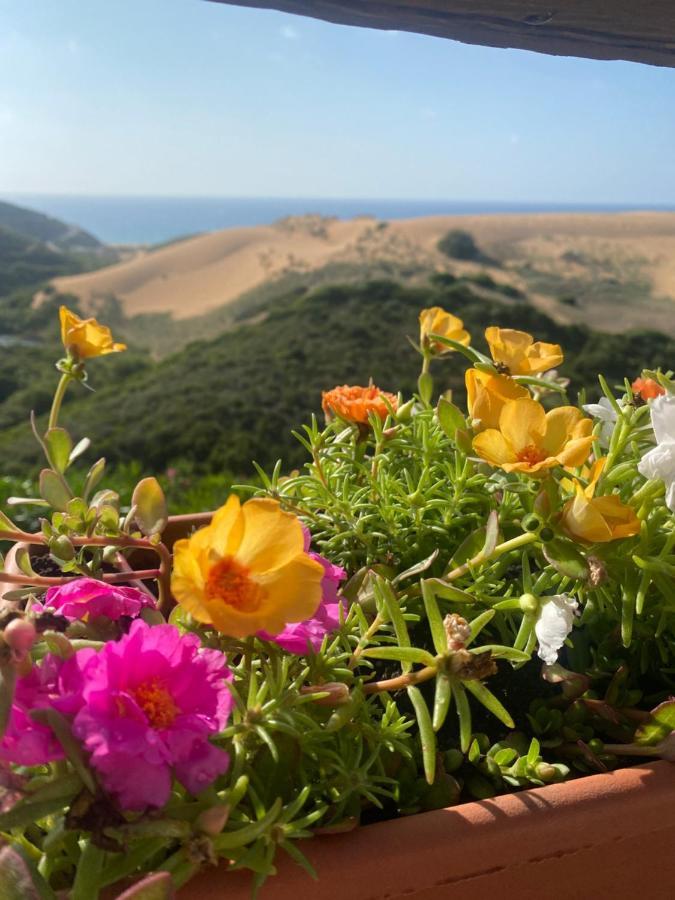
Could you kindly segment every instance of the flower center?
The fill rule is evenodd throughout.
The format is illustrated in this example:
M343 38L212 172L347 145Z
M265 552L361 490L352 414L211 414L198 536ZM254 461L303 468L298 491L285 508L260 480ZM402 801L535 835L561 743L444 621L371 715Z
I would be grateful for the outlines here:
M547 453L537 447L533 444L530 444L518 451L517 456L517 460L520 462L525 462L530 465L534 465L542 461L547 458Z
M264 597L264 590L250 578L248 569L231 557L224 557L215 564L210 570L205 588L206 595L210 599L217 599L242 612L255 612L259 608Z
M136 702L143 711L154 729L160 730L170 727L178 714L179 710L167 689L157 678L142 683L131 692Z

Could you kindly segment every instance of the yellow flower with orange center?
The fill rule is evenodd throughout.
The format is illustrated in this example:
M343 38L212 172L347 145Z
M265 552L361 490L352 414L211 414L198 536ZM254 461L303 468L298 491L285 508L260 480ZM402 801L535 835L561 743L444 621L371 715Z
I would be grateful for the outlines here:
M529 397L529 392L525 387L518 384L509 376L486 372L471 367L465 374L465 380L467 392L468 410L473 422L474 432L488 428L498 428L501 412L508 401Z
M592 444L595 439L592 433L592 421L586 417L575 407L559 407L548 412L537 402L527 397L506 402L499 416L499 429L486 429L473 439L473 447L476 453L492 465L509 472L516 471L531 475L543 475L554 466L573 467L580 466L586 461Z
M531 335L525 332L512 329L504 329L494 326L486 328L485 337L493 359L496 365L503 368L511 375L521 375L532 376L556 367L563 361L563 352L559 345L535 341Z
M463 320L447 312L440 307L433 307L422 310L419 315L420 331L420 341L423 347L428 347L435 353L453 352L453 348L436 341L430 341L429 334L436 334L455 341L465 346L469 345L471 339L469 333L464 329Z
M389 406L395 412L398 405L397 397L390 393L382 391L373 384L367 387L343 385L322 393L322 407L327 417L336 416L348 422L368 424L370 413L384 420L390 412Z
M231 496L223 507L215 513L211 524L195 532L190 538L178 541L174 548L174 561L171 585L173 594L178 603L198 621L209 624L222 633L239 638L265 631L276 635L289 623L304 621L315 613L322 596L323 567L305 552L302 526L295 516L282 510L278 502L270 499L252 499L241 505L237 497Z
M114 343L110 329L99 324L94 318L82 319L66 307L61 305L59 313L61 330L61 337L65 350L81 359L89 358L126 350L126 344Z
M566 503L561 514L562 524L572 537L592 543L604 543L638 534L640 530L640 521L632 508L622 502L616 494L594 497L598 480L604 467L605 459L601 458L595 462L590 471L590 481L585 489L578 481L574 481L575 496Z

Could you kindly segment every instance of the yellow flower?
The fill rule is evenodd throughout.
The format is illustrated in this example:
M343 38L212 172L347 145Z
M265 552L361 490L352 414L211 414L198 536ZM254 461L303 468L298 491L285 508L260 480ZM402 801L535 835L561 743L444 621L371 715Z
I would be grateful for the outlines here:
M561 519L564 526L571 536L591 543L602 543L635 535L640 532L640 522L632 508L623 503L619 497L614 494L594 498L596 485L605 463L605 459L599 459L591 468L589 485L585 488L578 482L574 482L575 496L566 503L563 509Z
M471 367L465 374L465 380L467 391L468 409L470 416L474 421L473 425L475 432L487 428L498 428L500 415L505 404L509 401L528 397L529 393L526 388L518 384L509 376L485 372Z
M81 359L93 357L126 350L126 345L121 343L114 343L112 337L110 329L99 324L94 318L82 319L66 307L61 305L60 312L61 338L66 351L71 352Z
M508 374L532 376L558 366L563 360L563 353L560 345L541 342L535 342L532 336L525 332L512 329L502 329L495 326L486 328L485 337L495 364L508 370Z
M436 353L453 352L452 348L435 341L431 342L428 338L429 334L437 334L468 346L470 342L470 336L463 326L463 320L447 312L440 307L432 307L421 311L419 315L420 331L420 341L422 345L426 345Z
M492 465L500 467L508 472L517 471L532 475L543 474L554 466L574 467L582 465L587 458L594 438L592 434L592 422L574 407L560 407L545 413L543 406L531 399L523 398L507 402L502 409L499 419L499 429L487 429L473 439L473 447L476 453Z
M324 569L305 552L303 531L299 520L292 514L282 511L277 501L266 499L251 499L242 506L237 497L231 496L223 507L216 512L210 525L197 531L188 539L178 541L174 548L172 591L177 602L198 621L210 624L223 633L240 639L263 630L277 635L288 623L303 621L313 615L321 601Z

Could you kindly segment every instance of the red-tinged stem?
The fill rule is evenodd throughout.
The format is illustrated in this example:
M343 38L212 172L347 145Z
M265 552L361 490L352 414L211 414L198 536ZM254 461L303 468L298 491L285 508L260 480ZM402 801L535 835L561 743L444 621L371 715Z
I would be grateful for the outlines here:
M395 691L430 680L436 676L437 670L436 666L427 666L421 670L377 682L372 682L364 685L363 689L365 694L372 694Z
M155 552L160 557L160 567L156 570L145 570L155 573L148 576L145 572L134 572L134 578L138 580L152 578L157 578L159 593L159 607L164 611L170 597L171 554L163 543L154 543L148 539L131 537L126 534L115 537L101 536L69 536L71 543L77 547L96 546L114 546L125 548L147 549ZM49 542L42 533L0 530L0 539L37 545L45 545ZM101 578L108 583L129 581L129 573L113 573ZM20 583L37 584L44 584L44 580L40 582L34 580ZM7 581L6 573L0 573L0 580ZM59 585L66 582L63 580L56 580Z
M48 577L36 575L16 574L2 571L0 575L0 583L5 583L30 586L43 587L61 586L71 582L72 578L67 576L57 577ZM130 579L129 573L123 572L105 573L99 579L109 584L128 583ZM135 580L144 580L159 579L161 575L160 569L149 569L145 570L134 570L133 575Z

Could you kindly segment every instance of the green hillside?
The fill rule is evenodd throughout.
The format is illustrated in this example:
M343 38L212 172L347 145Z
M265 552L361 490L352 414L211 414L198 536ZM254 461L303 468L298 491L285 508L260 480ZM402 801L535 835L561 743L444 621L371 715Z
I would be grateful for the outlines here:
M0 201L0 226L10 230L23 237L50 244L61 250L79 250L94 251L105 247L96 237L76 226L69 225L59 220L28 208Z
M320 411L321 391L338 383L366 383L371 376L383 389L413 391L420 360L405 338L417 336L417 314L423 306L440 305L464 318L478 348L483 349L482 331L488 323L528 330L540 339L559 342L567 352L562 371L572 379L571 398L582 384L593 385L600 370L614 383L636 375L643 366L667 365L675 356L675 340L651 331L621 335L600 334L581 326L560 326L524 302L497 301L478 296L465 284L442 284L438 280L426 287L412 288L385 281L296 292L271 302L263 320L223 334L213 340L197 342L155 364L134 351L90 365L95 395L73 389L62 416L77 437L86 433L95 440L95 452L114 462L141 460L145 470L158 472L185 459L204 472L230 471L250 475L252 458L269 467L281 456L287 469L302 462L305 454L289 432ZM26 421L28 409L45 412L56 377L46 346L25 370L18 362L29 357L17 347L3 355L0 375L0 451L1 469L6 473L21 473L38 462ZM463 362L455 357L435 364L438 390L450 388L463 395Z
M72 254L59 251L33 238L27 237L0 225L0 297L5 296L23 287L39 284L59 275L71 274L83 270L78 261Z

